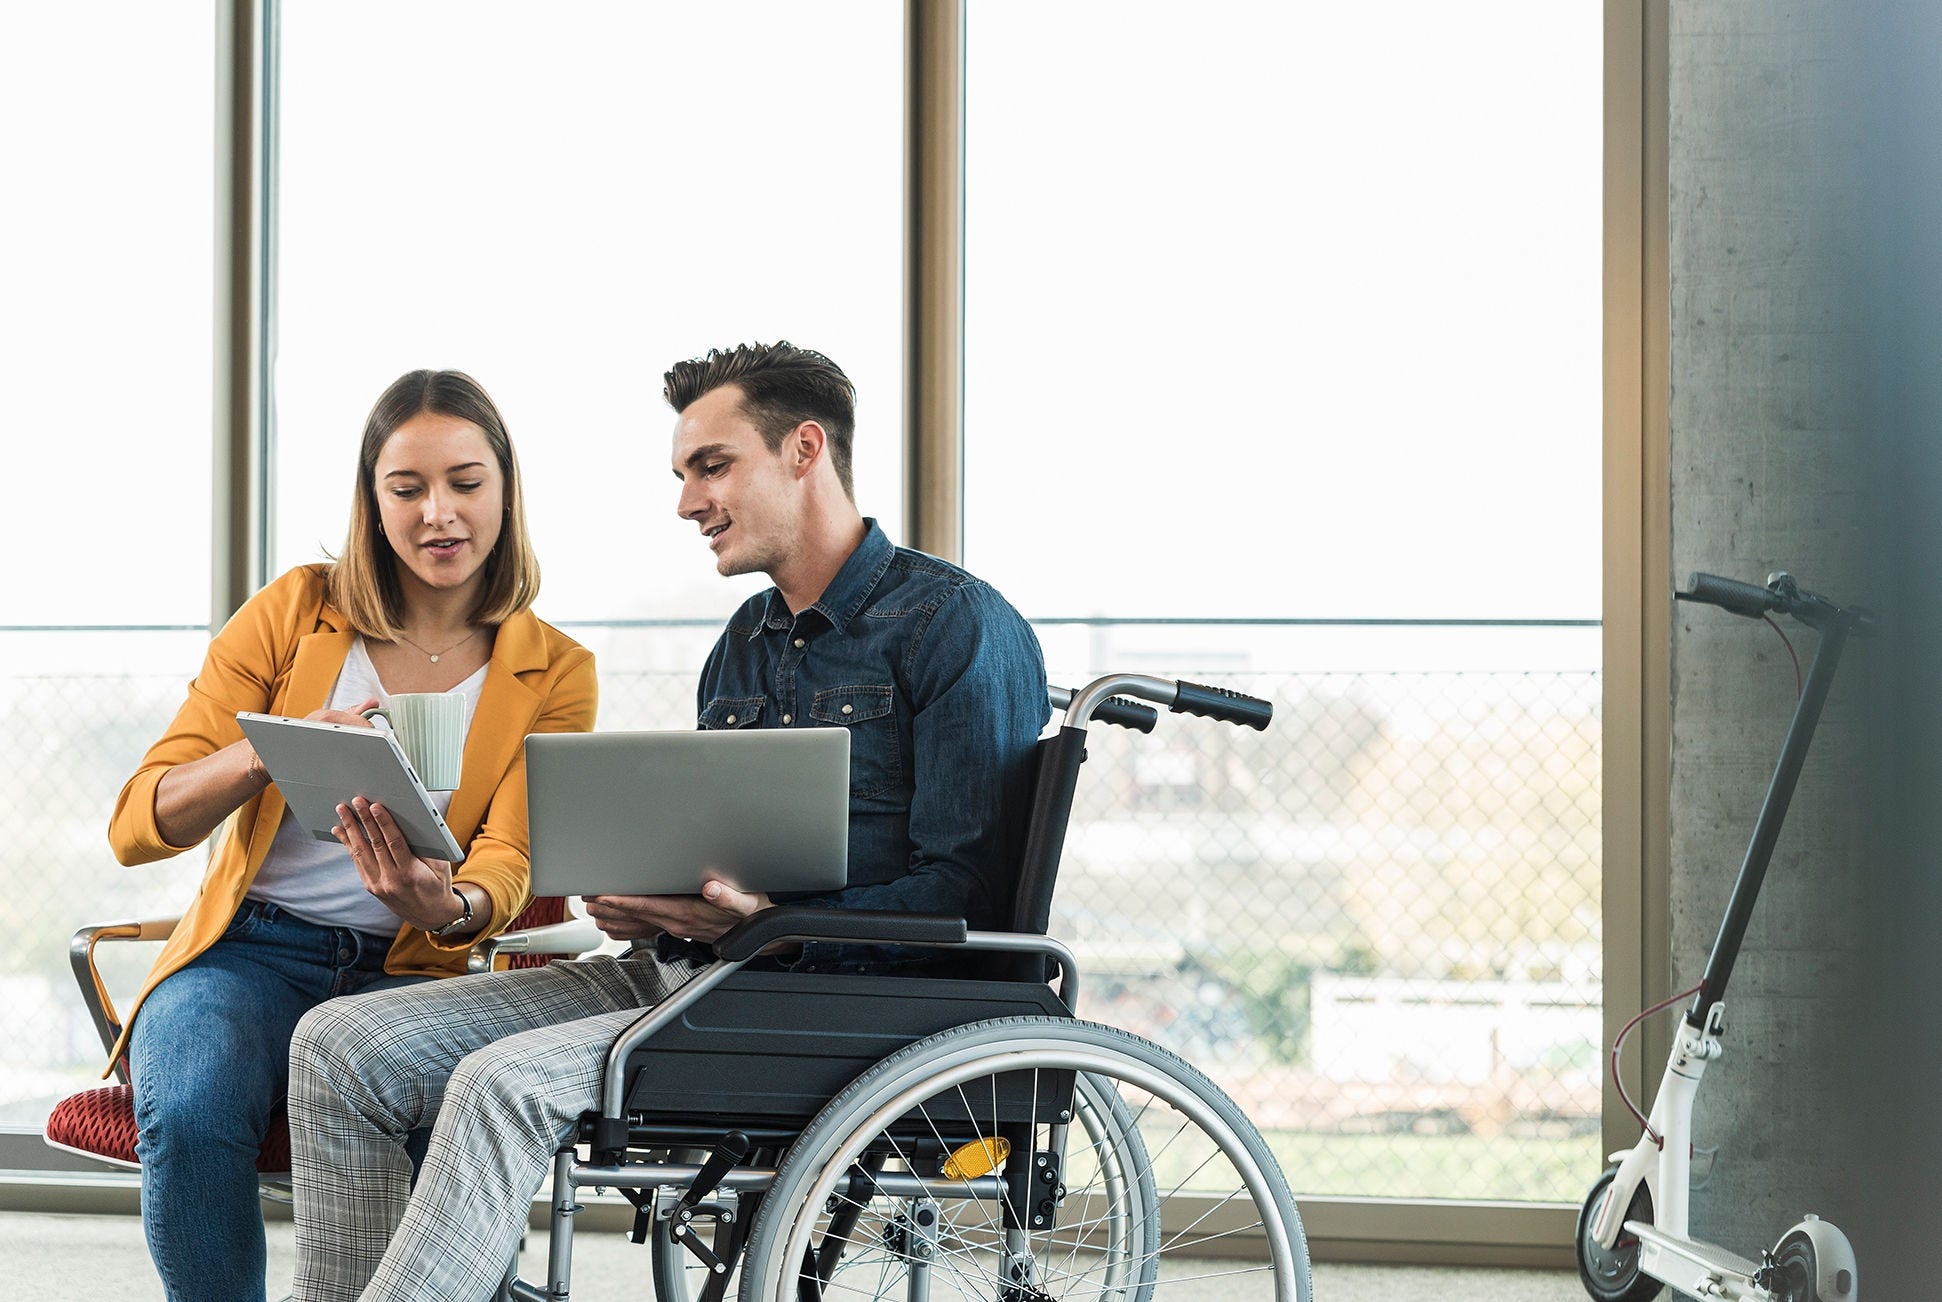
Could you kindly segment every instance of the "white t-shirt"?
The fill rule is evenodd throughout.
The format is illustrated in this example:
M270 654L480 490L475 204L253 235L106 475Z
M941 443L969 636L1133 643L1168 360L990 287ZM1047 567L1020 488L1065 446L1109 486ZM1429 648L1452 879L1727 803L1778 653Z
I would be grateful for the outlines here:
M270 851L247 893L248 898L273 903L310 922L327 926L338 926L389 937L395 935L402 921L365 889L347 850L335 840L325 841L312 838L286 808ZM327 700L327 708L347 710L375 697L382 705L390 702L361 636L355 640ZM475 713L487 669L483 666L451 690L464 695L467 734ZM433 792L431 798L442 816L448 810L451 792Z

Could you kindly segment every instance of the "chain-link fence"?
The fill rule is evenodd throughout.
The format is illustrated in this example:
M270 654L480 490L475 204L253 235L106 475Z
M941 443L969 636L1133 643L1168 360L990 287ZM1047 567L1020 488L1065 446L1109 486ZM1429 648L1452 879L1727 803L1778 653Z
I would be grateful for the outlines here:
M1150 736L1096 728L1065 855L1052 929L1074 946L1085 973L1083 1015L1147 1034L1206 1068L1270 1134L1298 1191L1309 1194L1572 1201L1598 1156L1600 992L1599 681L1596 671L1203 672L1184 662L1164 670L1273 699L1277 720L1265 734L1172 715ZM0 961L0 1003L12 1033L0 1055L0 1124L35 1126L54 1098L91 1082L101 1056L66 965L65 940L80 922L174 912L192 890L203 859L130 870L114 865L103 836L115 792L175 709L200 650L199 639L173 675L51 670L0 677L6 748L0 759L0 880L14 944ZM694 714L692 670L705 634L574 630L602 656L601 728L688 727ZM118 991L130 990L147 958L103 951ZM1076 686L1098 670L1054 666L1054 681Z

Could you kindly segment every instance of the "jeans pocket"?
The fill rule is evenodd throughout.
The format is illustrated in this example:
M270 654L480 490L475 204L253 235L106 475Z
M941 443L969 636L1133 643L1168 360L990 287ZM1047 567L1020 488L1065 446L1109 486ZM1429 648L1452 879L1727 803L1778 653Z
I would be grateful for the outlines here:
M228 923L220 939L225 940L243 940L251 937L257 932L262 921L260 906L246 899L240 904Z

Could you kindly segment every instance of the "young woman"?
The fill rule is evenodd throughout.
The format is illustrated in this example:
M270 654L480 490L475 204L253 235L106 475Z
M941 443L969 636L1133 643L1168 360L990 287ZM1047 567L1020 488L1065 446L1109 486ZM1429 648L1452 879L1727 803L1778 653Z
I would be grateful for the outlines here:
M529 896L523 738L530 732L590 730L597 688L591 654L529 613L540 579L525 525L516 459L503 420L485 391L461 372L413 371L392 384L374 405L363 434L347 542L336 562L294 568L252 597L215 638L178 714L121 792L109 830L116 857L130 865L163 859L198 844L228 821L202 883L139 993L116 1053L127 1052L136 1096L144 1224L151 1253L171 1300L263 1300L266 1251L254 1169L259 1144L286 1095L290 1034L304 1012L333 996L462 973L469 944L509 924ZM390 826L367 806L340 807L339 843L312 840L292 816L234 719L243 710L364 725L360 712L403 692L461 692L468 706L461 786L439 802L465 858L456 864L372 852Z

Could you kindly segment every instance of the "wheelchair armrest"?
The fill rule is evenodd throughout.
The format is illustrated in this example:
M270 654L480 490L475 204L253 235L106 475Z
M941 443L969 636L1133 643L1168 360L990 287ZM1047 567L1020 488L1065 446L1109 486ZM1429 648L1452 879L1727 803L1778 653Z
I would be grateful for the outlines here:
M753 914L716 940L713 947L719 958L734 962L746 961L771 944L787 941L825 941L939 946L963 944L968 934L968 925L962 917L887 910L838 910L782 905Z
M497 956L515 954L580 954L598 947L606 937L590 918L571 917L559 923L504 932L477 942L471 949L468 961L468 972L490 971Z
M171 917L122 921L87 925L77 930L70 942L70 962L85 1005L102 1040L104 1051L111 1051L121 1032L120 1021L105 985L94 963L94 946L103 941L164 941L171 936L180 917Z

